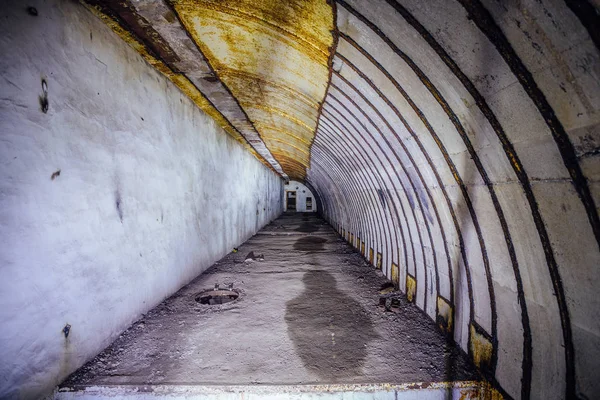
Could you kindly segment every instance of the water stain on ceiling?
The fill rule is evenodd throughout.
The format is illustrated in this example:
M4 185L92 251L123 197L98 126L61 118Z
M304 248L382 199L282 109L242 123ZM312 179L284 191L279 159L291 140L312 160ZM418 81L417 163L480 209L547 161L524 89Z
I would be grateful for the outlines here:
M202 97L196 103L239 140L242 135L251 147L277 171L294 179L304 180L310 161L310 147L314 138L321 106L326 93L330 76L331 56L335 46L335 22L333 5L327 0L237 0L213 1L209 0L133 1L98 1L87 1L115 31L128 40L147 59L151 56L153 65L181 87L184 80L185 91L191 98ZM193 40L194 49L190 49L189 38ZM160 54L173 54L168 60Z

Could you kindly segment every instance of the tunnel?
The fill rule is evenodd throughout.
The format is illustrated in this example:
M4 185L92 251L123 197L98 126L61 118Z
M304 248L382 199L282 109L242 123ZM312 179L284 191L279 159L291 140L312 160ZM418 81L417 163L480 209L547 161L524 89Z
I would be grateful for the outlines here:
M600 7L597 0L6 0L0 6L0 162L0 399L260 398L595 399L600 397Z

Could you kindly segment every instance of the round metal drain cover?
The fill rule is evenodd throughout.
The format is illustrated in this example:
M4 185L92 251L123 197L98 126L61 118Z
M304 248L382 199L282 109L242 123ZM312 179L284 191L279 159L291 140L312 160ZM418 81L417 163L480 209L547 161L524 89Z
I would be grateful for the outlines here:
M202 292L196 296L195 300L201 304L206 305L216 305L225 304L231 302L235 300L239 297L239 293L235 291L231 290L209 290Z

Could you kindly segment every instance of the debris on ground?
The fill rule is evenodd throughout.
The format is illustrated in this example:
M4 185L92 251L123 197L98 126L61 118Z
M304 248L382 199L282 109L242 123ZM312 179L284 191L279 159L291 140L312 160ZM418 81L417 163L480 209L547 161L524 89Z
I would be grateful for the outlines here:
M244 262L248 263L254 261L264 261L264 256L263 254L255 255L255 254L252 250L246 257L244 261Z

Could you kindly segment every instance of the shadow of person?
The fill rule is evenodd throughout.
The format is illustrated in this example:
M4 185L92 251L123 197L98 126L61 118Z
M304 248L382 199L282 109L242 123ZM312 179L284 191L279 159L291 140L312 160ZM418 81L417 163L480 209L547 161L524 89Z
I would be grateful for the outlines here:
M362 375L362 369L367 352L367 344L378 336L365 309L356 301L336 288L336 279L329 273L321 270L314 270L304 273L303 280L305 290L301 295L287 302L285 318L289 335L295 345L296 351L306 368L324 380L335 382Z

